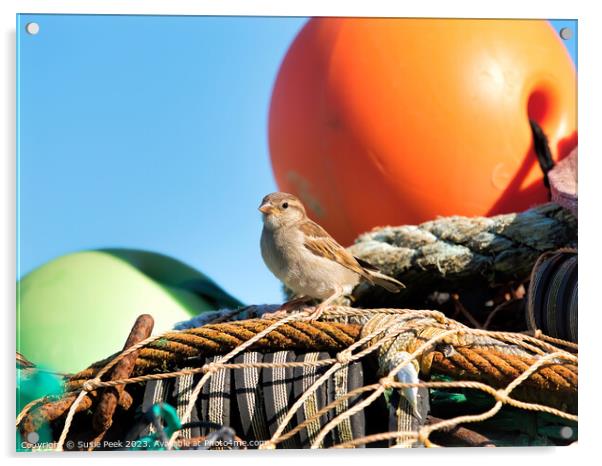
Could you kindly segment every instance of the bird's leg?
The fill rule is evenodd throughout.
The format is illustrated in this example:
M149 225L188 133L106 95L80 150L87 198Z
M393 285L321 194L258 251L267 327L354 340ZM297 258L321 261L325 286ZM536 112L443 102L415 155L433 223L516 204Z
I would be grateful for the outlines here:
M309 320L316 320L320 318L327 307L333 302L339 298L344 295L344 291L342 287L335 285L335 289L332 295L330 296L316 307L314 311L311 312L307 318Z
M304 304L311 300L312 298L305 296L300 296L284 303L276 311L268 313L263 314L261 318L266 318L270 319L279 318L285 317L291 311L295 310L299 308Z

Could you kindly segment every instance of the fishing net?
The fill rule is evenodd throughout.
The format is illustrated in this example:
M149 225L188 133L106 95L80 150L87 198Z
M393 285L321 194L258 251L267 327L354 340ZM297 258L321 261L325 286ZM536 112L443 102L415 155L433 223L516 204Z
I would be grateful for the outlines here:
M299 448L343 448L368 446L433 447L445 444L480 445L497 444L488 437L486 425L506 412L546 416L554 421L563 438L570 438L577 421L577 344L546 336L538 331L527 333L490 331L471 328L436 311L400 309L361 309L342 306L330 306L318 321L308 320L312 307L280 318L261 317L274 306L253 306L238 310L207 313L191 327L151 336L152 318L145 314L136 321L124 350L66 379L66 392L58 399L39 399L25 406L15 421L23 439L44 425L51 425L56 439L50 449L101 449L105 439L122 448L136 447L139 440L153 438L155 447L166 448ZM463 395L482 402L471 402L469 410L443 410L445 417L434 415L432 408L437 398ZM149 420L147 414L162 403L172 405L178 421L171 430Z

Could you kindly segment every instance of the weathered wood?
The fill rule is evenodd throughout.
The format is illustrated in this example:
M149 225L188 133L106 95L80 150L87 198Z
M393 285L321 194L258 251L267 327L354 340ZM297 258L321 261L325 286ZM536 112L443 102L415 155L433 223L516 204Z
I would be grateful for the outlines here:
M460 426L456 426L452 428L433 432L430 437L433 442L440 445L448 447L495 447L495 443L487 437L473 430ZM427 418L427 425L436 424L445 420L429 415Z
M578 150L576 147L567 157L559 162L548 174L551 192L553 201L570 210L576 217L578 214Z

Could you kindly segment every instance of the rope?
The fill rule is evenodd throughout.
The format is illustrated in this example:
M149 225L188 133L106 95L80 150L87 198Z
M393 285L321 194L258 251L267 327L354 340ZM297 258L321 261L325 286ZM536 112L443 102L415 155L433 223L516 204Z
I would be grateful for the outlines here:
M526 358L481 350L472 350L465 348L459 348L456 353L447 358L440 353L436 354L433 363L433 370L441 374L456 376L460 373L462 379L480 381L487 383L493 387L502 387L514 380L525 370L531 366L534 360ZM577 382L577 370L576 365L566 364L553 364L542 368L530 377L519 394L519 398L526 401L539 402L562 407L576 413L576 401L575 393Z
M234 348L222 358L220 358L217 362L211 364L224 363L246 349L251 347L254 343L258 342L267 335L293 320L297 319L301 316L309 315L309 311L304 313L292 314L282 319L277 321L270 325L266 325L265 328L258 333ZM186 423L189 419L193 408L204 384L212 376L213 370L205 374L198 383L191 395L188 405L182 418L182 422ZM172 448L177 439L177 433L174 432L169 441L168 449Z
M450 428L466 422L478 422L491 417L505 404L528 410L544 412L575 421L577 380L577 355L557 346L571 348L564 342L547 342L540 336L472 329L446 317L441 312L386 309L361 310L334 306L325 312L323 322L304 322L307 312L290 314L280 320L255 319L235 322L226 322L149 337L73 376L67 383L70 390L61 400L41 404L41 399L29 403L17 418L17 425L24 434L42 420L53 421L67 413L56 449L62 449L76 413L91 409L99 398L97 389L172 378L188 374L204 373L194 388L184 411L182 422L187 423L204 384L218 371L251 368L329 367L288 410L271 437L261 448L272 448L307 428L324 414L334 409L332 417L312 438L311 448L319 447L330 431L371 404L389 388L432 387L453 387L474 388L490 394L497 401L491 409L478 415L462 416L421 427L417 433L398 432L366 437L365 443L392 438L400 439L401 445L418 442L427 446L436 446L427 438L432 431ZM296 413L328 378L338 370L373 353L379 358L385 355L397 363L380 364L382 378L378 383L352 390L310 415L299 425L284 432ZM246 351L275 351L291 350L335 352L334 357L316 361L269 363L231 363L232 358ZM452 382L400 383L394 376L408 364L416 365L424 377L431 373L447 374L456 379ZM110 370L135 351L137 355L130 377L103 380ZM218 356L216 360L190 369L178 369L193 366L194 359L210 355ZM119 406L131 404L131 397L126 390L120 390ZM359 319L364 325L333 322L334 319L346 320L351 318ZM410 356L400 361L391 356L405 350ZM349 407L348 400L361 394L360 400ZM172 448L178 440L174 433L167 447ZM348 446L359 445L356 438Z
M573 351L578 351L578 344L560 339L551 337L546 335L541 332L542 331L538 329L533 332L533 335L535 338L543 340L543 341L553 343L554 345L567 347Z
M364 325L364 332L374 328L385 327L390 328L397 319L397 325L403 325L406 331L381 348L379 355L381 369L389 366L384 361L391 358L391 353L398 354L403 351L414 352L422 356L414 361L424 375L432 371L463 379L484 381L495 387L505 386L535 361L535 357L543 355L543 351L524 340L532 340L532 337L505 332L490 332L472 329L462 326L448 330L429 326L432 322L427 318L397 317L378 314ZM544 401L553 405L566 407L571 411L576 411L575 387L577 386L577 360L575 356L546 343L533 339L540 346L544 346L549 353L559 351L574 364L553 364L541 369L529 379L520 395L523 400ZM450 354L440 351L426 351L436 343L448 345L454 350ZM511 341L515 346L505 345L503 341ZM408 363L397 366L396 372ZM418 332L411 329L422 326ZM422 347L416 347L423 341Z
M179 365L185 360L202 355L214 355L236 348L266 329L270 326L270 320L254 319L246 321L216 324L180 331L171 331L150 338L129 349L127 353L113 356L93 364L88 368L72 376L66 384L66 388L71 391L78 389L84 382L94 378L100 379L98 370L106 364L112 364L102 372L104 373L116 363L116 359L140 349L133 375L139 375ZM344 349L354 342L361 329L356 325L318 322L313 323L297 321L288 324L288 321L279 324L257 340L253 340L251 349L261 349L265 351L275 351L284 349L295 350L338 351Z
M291 407L284 417L280 425L271 438L271 442L275 442L285 429L288 424L297 411L318 387L327 380L327 378L341 367L353 361L360 359L371 352L376 350L379 346L388 340L382 339L380 343L375 344L356 355L352 355L351 352L387 330L386 328L379 328L374 331L353 344L346 350L337 355L337 362L311 385L306 391L303 396L298 399ZM308 424L303 423L307 426Z
M77 408L86 395L87 394L85 390L82 390L77 396L69 409L68 413L66 418L64 427L60 435L56 448L57 451L63 451L63 446L64 444Z
M544 252L574 245L577 239L577 221L570 212L555 204L550 203L535 207L524 212L487 217L445 217L414 226L382 227L361 235L349 249L352 254L378 267L380 271L403 282L407 288L399 293L389 296L374 287L359 291L358 304L366 303L373 307L375 303L404 300L408 293L429 293L433 290L444 291L454 291L464 287L489 287L505 283L527 279L537 258Z
M51 397L44 397L37 399L35 399L26 404L18 415L16 419L16 426L19 426L24 418L31 409L37 405L46 403L55 397L53 396Z

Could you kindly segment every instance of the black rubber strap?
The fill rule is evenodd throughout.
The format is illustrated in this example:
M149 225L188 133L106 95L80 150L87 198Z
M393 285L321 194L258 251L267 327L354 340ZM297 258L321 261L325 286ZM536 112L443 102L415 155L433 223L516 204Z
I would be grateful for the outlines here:
M262 388L265 399L265 405L267 424L271 435L273 435L284 418L293 402L293 383L294 371L292 367L275 367L262 369ZM282 351L278 352L264 354L264 362L271 363L281 363L294 362L296 359L296 354L292 351ZM298 448L294 441L294 437L283 442L282 446L285 448ZM290 431L290 422L288 428L284 432Z
M534 148L539 164L544 176L544 185L549 189L549 185L548 172L554 167L554 163L550 149L548 139L542 128L540 127L538 123L533 120L529 120L530 125L533 137Z
M247 440L266 440L270 438L265 412L264 403L264 398L261 388L261 373L262 369L251 367L241 369L235 369L233 372L234 384L238 409L238 414L241 424L241 436ZM235 357L233 362L246 364L263 362L264 354L257 352L246 352Z
M190 419L193 423L196 419L221 426L229 426L231 422L231 371L226 369L214 373L210 379L206 382L202 388L199 399L195 408L201 412L201 418L194 419L195 410L193 410L193 415ZM213 432L213 429L201 428L200 435L206 436ZM207 357L205 362L209 363L217 361L220 357L219 356ZM198 373L191 388L192 390L203 376Z

